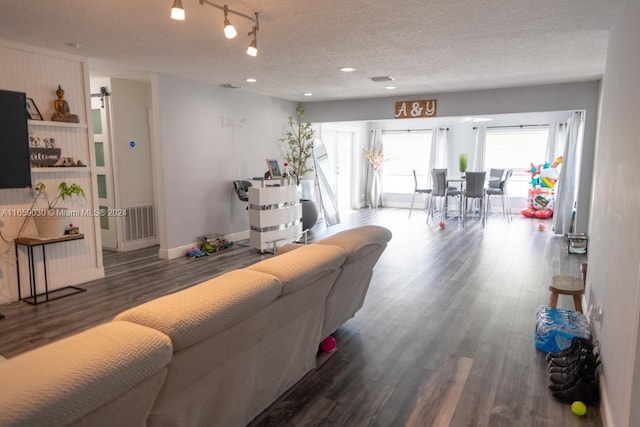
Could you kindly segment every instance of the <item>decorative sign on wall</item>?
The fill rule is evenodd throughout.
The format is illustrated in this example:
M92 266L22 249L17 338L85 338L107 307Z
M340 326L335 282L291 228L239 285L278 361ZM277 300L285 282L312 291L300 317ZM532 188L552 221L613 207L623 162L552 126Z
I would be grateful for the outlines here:
M395 118L417 118L432 117L436 116L436 105L437 101L434 99L431 100L403 101L396 102L395 107Z

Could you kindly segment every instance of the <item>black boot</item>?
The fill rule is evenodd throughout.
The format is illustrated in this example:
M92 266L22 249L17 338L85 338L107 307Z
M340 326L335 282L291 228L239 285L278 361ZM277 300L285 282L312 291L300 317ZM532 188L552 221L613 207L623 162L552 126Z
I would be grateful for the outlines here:
M547 354L547 361L551 361L552 358L564 357L574 355L580 350L584 348L593 349L593 343L589 340L584 338L574 337L572 341L570 346L566 348L559 352Z
M575 386L578 382L582 381L587 383L594 382L596 379L594 375L586 375L584 376L576 375L571 377L567 377L564 382L550 384L548 387L552 392L561 391L569 389Z
M598 382L594 379L577 378L579 379L569 387L552 393L553 397L562 402L570 404L576 401L581 401L590 406L598 406L600 399Z
M595 362L596 358L592 350L588 349L582 349L574 355L556 358L552 358L549 363L549 367L568 367L573 363L579 360L590 360Z
M580 365L591 366L594 370L600 363L600 359L589 355L582 355L576 360L572 362L567 366L549 366L549 374L569 374L576 370Z
M554 374L552 375L558 375L557 379L556 377L551 379L552 384L549 384L549 390L554 391L558 391L567 390L573 387L581 381L587 383L596 382L596 377L595 372L590 373L586 373L583 375L577 374L570 376L560 376L562 374ZM556 383L553 383L554 379L557 380L563 380Z

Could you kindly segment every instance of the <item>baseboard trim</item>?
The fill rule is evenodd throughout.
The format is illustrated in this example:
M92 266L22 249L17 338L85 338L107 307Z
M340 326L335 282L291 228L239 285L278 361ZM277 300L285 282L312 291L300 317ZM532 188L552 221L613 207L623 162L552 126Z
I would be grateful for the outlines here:
M164 259L166 260L179 258L185 256L188 250L194 247L198 247L200 242L194 242L192 243L173 248L166 249L160 248L158 255L160 259ZM244 231L222 236L225 240L236 242L237 241L249 239L249 230Z
M82 284L94 280L103 278L105 275L103 266L96 268L80 271L76 273L61 275L63 276L50 277L50 290L54 290L61 287Z
M600 385L600 406L601 420L604 427L614 427L615 425L613 420L611 417L611 410L610 403L606 391L607 391L606 382L604 375L600 374L598 378Z
M130 242L122 242L118 250L120 252L125 252L144 248L156 245L157 243L156 239L154 236L153 238L143 239Z

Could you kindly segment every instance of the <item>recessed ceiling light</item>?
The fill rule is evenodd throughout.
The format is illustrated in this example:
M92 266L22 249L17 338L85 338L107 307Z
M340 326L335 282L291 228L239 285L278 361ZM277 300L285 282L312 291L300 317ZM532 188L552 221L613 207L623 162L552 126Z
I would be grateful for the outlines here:
M352 72L356 70L355 68L351 67L343 67L339 69L340 71L345 72Z
M254 78L246 78L245 81L251 83L255 83L257 80Z
M393 90L397 88L396 86L385 86L385 89L389 90Z
M80 44L73 42L68 42L64 44L75 49L79 49L81 47Z
M314 95L310 92L305 92L303 95L308 97Z

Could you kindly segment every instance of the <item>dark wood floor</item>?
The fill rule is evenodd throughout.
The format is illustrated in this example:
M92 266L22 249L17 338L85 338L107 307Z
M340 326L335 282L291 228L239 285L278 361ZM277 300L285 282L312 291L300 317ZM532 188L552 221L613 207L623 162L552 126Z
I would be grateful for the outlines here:
M464 229L451 222L442 231L436 223L426 224L424 213L407 218L406 209L377 209L343 213L341 225L327 229L320 225L312 232L311 240L361 224L380 224L392 230L394 237L377 265L364 308L335 333L340 347L334 354L319 356L320 365L251 423L251 427L270 426L602 426L598 409L590 408L585 418L574 417L567 405L555 402L547 388L547 373L544 355L534 349L535 310L549 301L548 282L551 275L561 273L579 275L579 265L586 258L567 254L565 239L536 229L541 221L518 217L510 224L498 217L490 218L484 231L476 221L469 221ZM130 306L192 285L230 269L241 268L268 256L237 246L218 255L197 259L157 260L157 249L105 254L106 278L86 284L87 292L38 306L12 304L0 308L7 318L0 320L0 354L9 357L106 321ZM571 307L569 299L559 303Z

